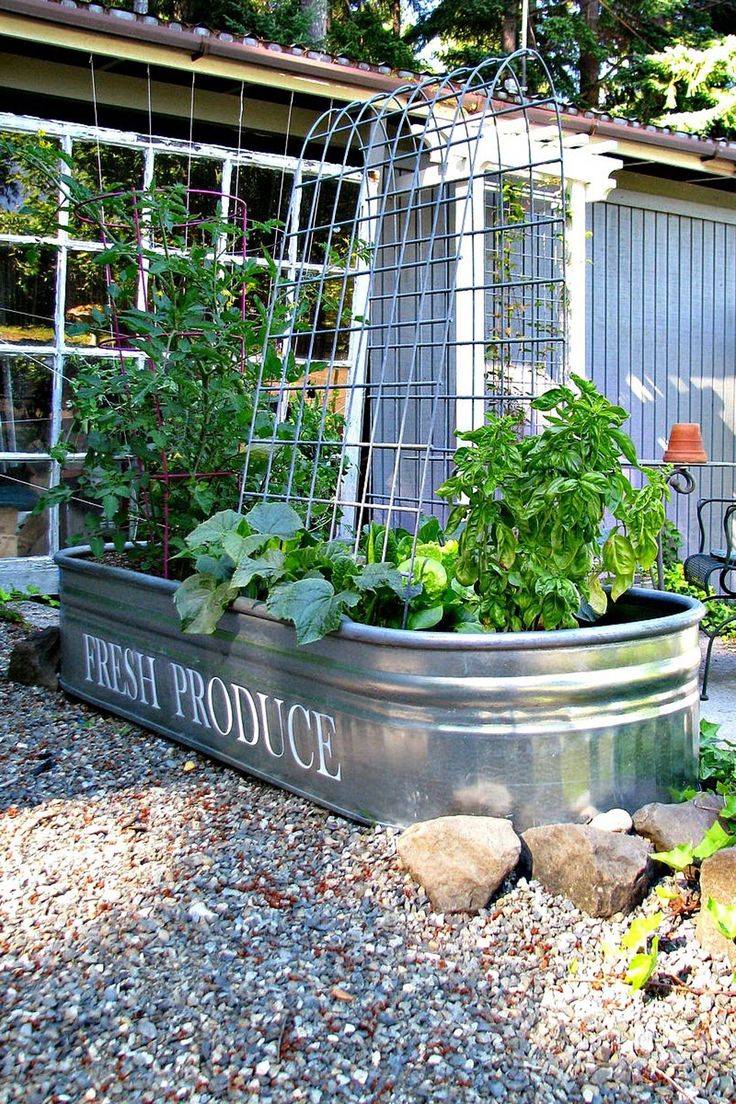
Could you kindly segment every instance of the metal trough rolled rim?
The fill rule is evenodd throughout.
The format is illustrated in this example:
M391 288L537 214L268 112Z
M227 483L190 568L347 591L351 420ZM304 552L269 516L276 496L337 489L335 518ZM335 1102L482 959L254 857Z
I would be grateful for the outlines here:
M391 647L409 648L413 647L453 651L506 651L579 647L655 638L697 626L707 610L699 600L688 596L643 588L632 588L627 594L648 603L659 600L681 607L678 612L626 623L573 629L553 630L534 630L518 632L460 633L406 630L367 625L344 618L341 628L331 636L353 641ZM92 575L116 578L121 581L174 593L179 583L126 568L103 564L87 558L91 553L91 546L77 546L59 550L52 558L59 567L74 567ZM267 620L279 621L268 612L263 603L251 599L237 598L231 610Z

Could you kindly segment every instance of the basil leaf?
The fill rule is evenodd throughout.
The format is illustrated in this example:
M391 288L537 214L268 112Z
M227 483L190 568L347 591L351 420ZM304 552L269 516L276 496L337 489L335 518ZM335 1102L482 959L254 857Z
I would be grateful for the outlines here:
M613 533L606 541L603 548L603 568L614 576L611 587L611 597L615 601L633 585L636 566L636 558L633 548L629 539L620 533Z

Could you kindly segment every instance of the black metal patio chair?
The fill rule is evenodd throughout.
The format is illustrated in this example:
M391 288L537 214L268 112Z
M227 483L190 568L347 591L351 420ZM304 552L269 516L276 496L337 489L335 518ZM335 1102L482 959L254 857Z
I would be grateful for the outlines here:
M717 602L732 603L736 601L736 592L728 581L730 574L736 571L736 499L708 498L697 501L697 515L700 537L698 552L688 557L684 563L684 573L687 581L703 587L705 594L702 599L706 605ZM722 521L726 547L706 550L707 539L703 514L707 510L711 510L716 505L725 506ZM705 629L701 623L701 629L708 640L700 699L706 702L712 650L715 640L736 622L736 608L733 614L714 629ZM717 575L716 587L721 593L716 593L711 580Z

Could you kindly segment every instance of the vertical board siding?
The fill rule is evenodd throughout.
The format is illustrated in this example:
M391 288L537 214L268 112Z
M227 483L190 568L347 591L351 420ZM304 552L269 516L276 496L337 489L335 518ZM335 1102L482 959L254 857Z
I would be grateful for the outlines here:
M734 468L725 466L736 460L736 224L719 220L716 208L712 218L679 214L647 207L647 197L629 193L626 203L601 202L588 207L588 248L586 362L588 374L608 397L630 411L629 431L642 460L661 460L671 425L676 422L700 422L710 464L694 471L698 488L690 500L674 494L668 512L684 536L688 552L696 550L698 538L694 498L734 496ZM723 547L720 508L714 509L708 542L714 547Z

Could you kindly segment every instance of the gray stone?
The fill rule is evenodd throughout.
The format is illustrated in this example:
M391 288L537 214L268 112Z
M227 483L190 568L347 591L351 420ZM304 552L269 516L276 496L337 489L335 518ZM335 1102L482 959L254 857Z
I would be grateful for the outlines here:
M717 928L713 918L706 908L710 896L719 903L728 906L736 906L736 848L727 848L713 855L702 863L700 874L701 898L701 910L698 916L696 926L696 936L701 945L715 957L727 957L736 966L736 943L726 938Z
M650 840L657 851L667 851L679 845L698 844L707 830L713 825L723 804L723 798L715 793L704 791L688 801L674 804L654 803L643 806L633 816L634 828L638 834Z
M626 913L642 900L651 881L652 868L646 845L636 837L601 830L585 825L558 824L529 829L521 837L530 851L532 874L550 893L567 896L575 906L593 916L608 917L620 912Z
M60 655L60 632L58 627L49 627L32 633L15 645L10 655L8 670L8 679L26 685L55 689L58 687L58 674Z
M411 825L400 837L397 843L397 854L414 879L423 887L435 911L446 913L476 911L484 906L503 880L517 864L521 850L521 843L510 822L499 818L464 816L450 816Z

